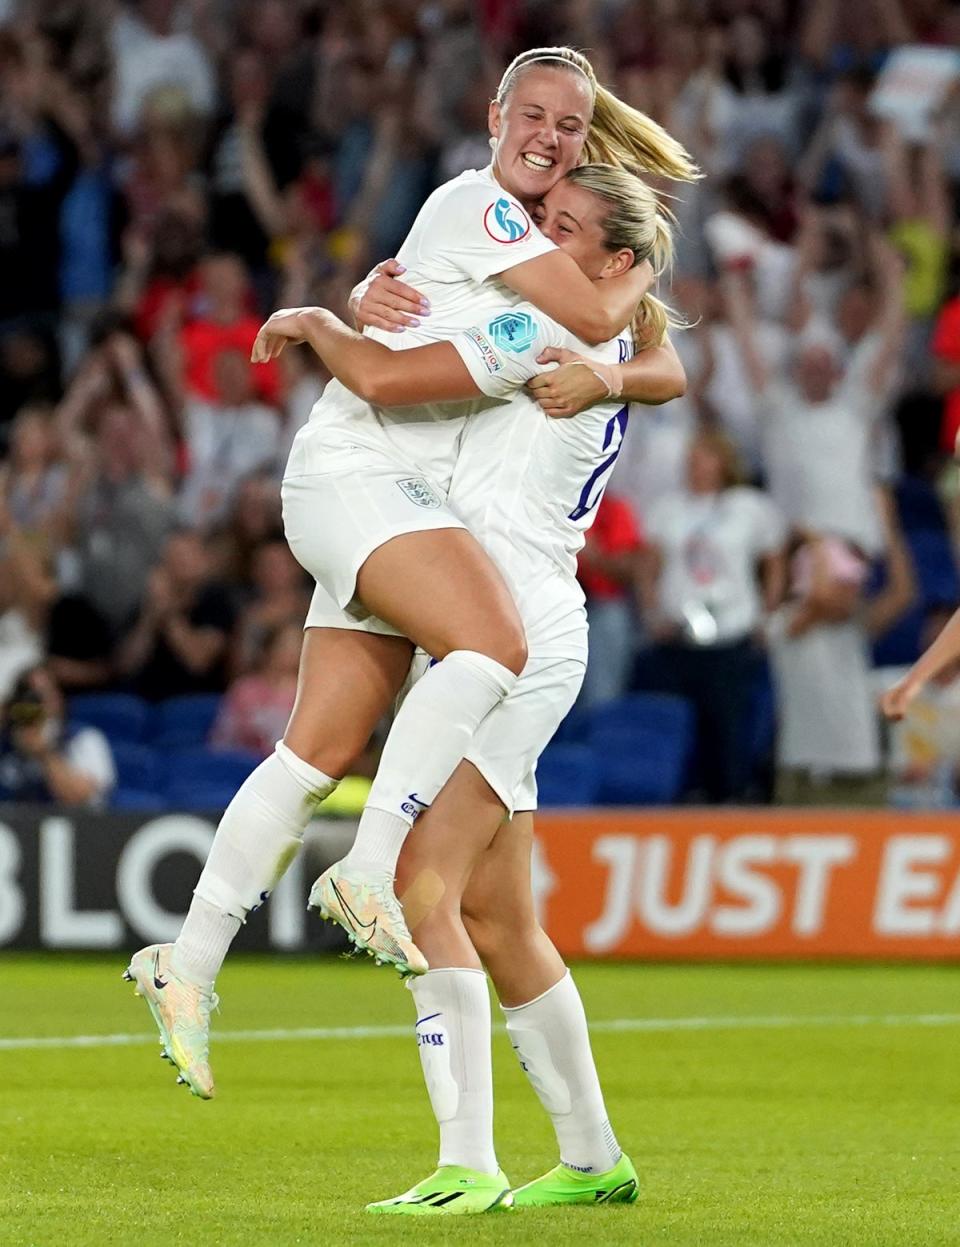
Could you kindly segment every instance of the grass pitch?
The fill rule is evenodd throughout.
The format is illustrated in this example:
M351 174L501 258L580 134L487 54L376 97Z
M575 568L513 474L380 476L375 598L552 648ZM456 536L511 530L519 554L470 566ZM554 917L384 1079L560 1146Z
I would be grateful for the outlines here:
M191 1098L159 1059L146 1007L119 978L124 959L5 956L0 957L0 1245L24 1245L313 1244L538 1244L707 1244L717 1247L769 1244L931 1246L960 1242L960 967L722 967L591 965L575 971L595 1032L594 1047L614 1125L642 1175L642 1200L632 1207L519 1211L469 1219L375 1218L362 1212L364 1202L398 1193L433 1169L436 1138L412 1041L413 1003L394 977L365 961L233 959L220 978L223 1011L215 1022L213 1054L219 1097L209 1104ZM498 1147L502 1166L518 1185L555 1163L553 1134L501 1034L495 1037ZM110 1034L144 1037L107 1047L11 1046L10 1039ZM278 1030L283 1036L253 1038L238 1031ZM352 1028L361 1033L329 1038L329 1028ZM309 1028L325 1033L311 1038L289 1034Z

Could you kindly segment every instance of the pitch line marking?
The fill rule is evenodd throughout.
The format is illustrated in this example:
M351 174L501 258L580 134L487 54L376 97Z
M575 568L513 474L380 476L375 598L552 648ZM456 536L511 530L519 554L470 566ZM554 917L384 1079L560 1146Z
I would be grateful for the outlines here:
M793 1015L713 1016L661 1018L623 1018L596 1021L589 1026L593 1034L765 1029L921 1026L935 1027L960 1025L960 1013L920 1014ZM380 1026L283 1028L252 1030L212 1031L212 1040L215 1044L317 1040L357 1040L410 1037L412 1025L384 1025ZM115 1047L132 1046L157 1042L157 1036L141 1033L31 1037L0 1037L0 1051ZM505 1033L504 1025L495 1025L494 1031Z

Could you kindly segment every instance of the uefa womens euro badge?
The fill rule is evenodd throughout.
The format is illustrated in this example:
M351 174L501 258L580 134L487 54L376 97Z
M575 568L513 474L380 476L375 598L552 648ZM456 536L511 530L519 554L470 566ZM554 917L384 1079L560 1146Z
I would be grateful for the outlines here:
M527 349L536 339L538 328L536 321L527 312L517 311L502 314L488 324L488 332L497 348L515 353L519 353Z
M509 199L502 197L487 207L482 220L487 233L494 241L505 244L509 244L521 241L530 233L531 225L529 218L520 205Z

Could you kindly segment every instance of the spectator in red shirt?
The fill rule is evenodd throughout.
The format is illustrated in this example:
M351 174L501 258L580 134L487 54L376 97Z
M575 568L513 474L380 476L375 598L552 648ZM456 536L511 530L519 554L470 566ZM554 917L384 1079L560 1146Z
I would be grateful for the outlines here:
M932 343L932 350L934 357L934 377L936 388L944 397L944 409L941 427L941 448L950 456L955 453L960 424L960 296L956 296L944 306L938 318Z
M236 256L224 253L210 256L201 263L198 313L187 320L180 333L184 386L187 396L213 401L221 399L215 379L214 361L223 351L240 350L248 357L261 322L249 305L250 288L243 262ZM276 367L271 364L257 368L255 381L259 395L271 405L278 405L279 387Z
M586 543L579 557L578 577L586 595L590 637L590 658L581 696L581 705L589 706L621 696L627 688L639 633L635 594L638 555L644 544L636 515L625 498L607 492L601 502L593 525L586 535Z

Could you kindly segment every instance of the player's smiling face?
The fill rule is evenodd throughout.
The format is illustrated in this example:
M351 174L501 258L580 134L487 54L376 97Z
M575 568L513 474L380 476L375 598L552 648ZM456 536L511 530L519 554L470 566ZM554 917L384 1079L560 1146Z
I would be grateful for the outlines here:
M496 101L490 105L489 122L490 132L497 141L494 168L499 183L529 208L540 199L571 169L579 162L592 111L591 87L580 73L537 65L521 73L502 104Z
M533 210L532 215L542 233L573 258L584 273L593 280L617 275L634 264L634 255L630 250L611 251L606 244L604 222L610 207L594 193L567 181L560 181Z

